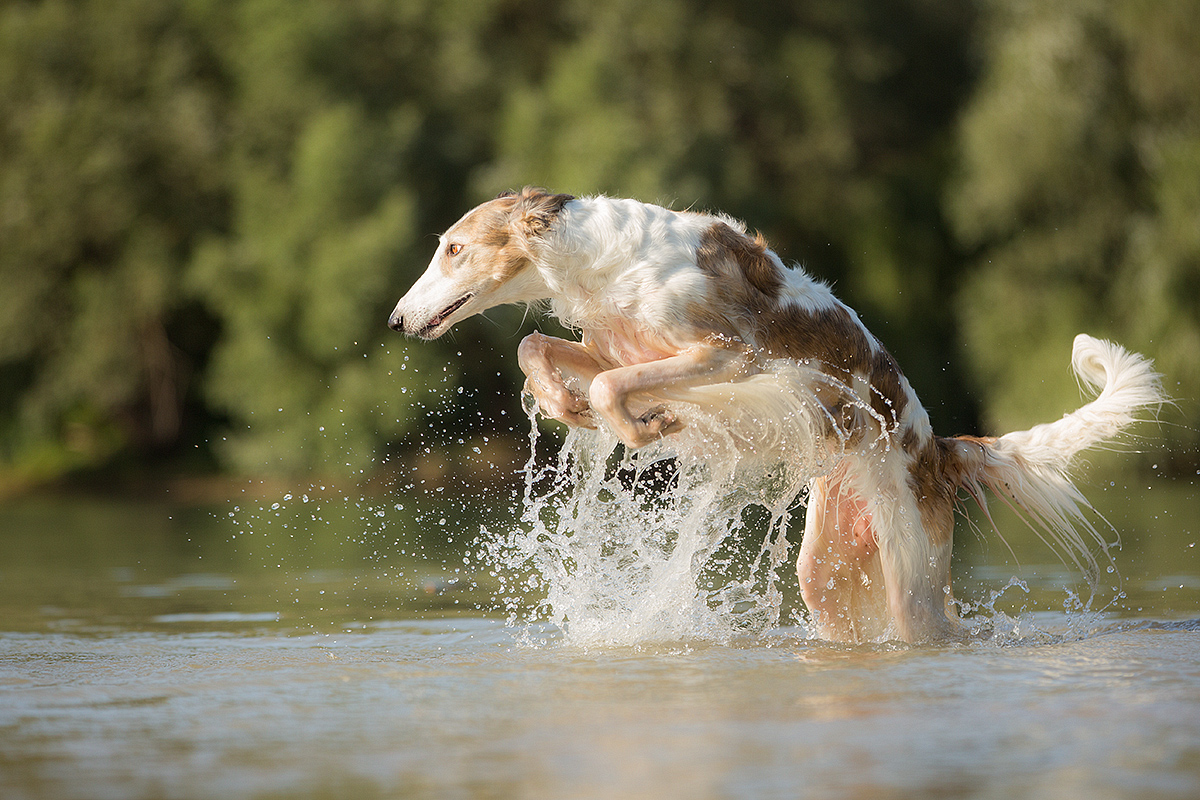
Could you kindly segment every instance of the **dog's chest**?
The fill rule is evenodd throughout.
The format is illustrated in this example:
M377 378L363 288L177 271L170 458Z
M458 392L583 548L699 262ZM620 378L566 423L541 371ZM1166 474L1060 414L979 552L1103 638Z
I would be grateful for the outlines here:
M584 342L609 364L625 366L655 361L674 356L697 341L699 328L689 312L696 299L706 297L705 278L694 271L683 280L686 270L669 270L667 281L660 270L628 271L622 278L607 285L580 293L578 297L566 296L554 304L556 316L569 325L582 331Z
M619 318L613 318L602 324L585 326L583 330L583 342L604 361L615 365L622 366L652 362L678 354L680 347L655 334L636 321Z

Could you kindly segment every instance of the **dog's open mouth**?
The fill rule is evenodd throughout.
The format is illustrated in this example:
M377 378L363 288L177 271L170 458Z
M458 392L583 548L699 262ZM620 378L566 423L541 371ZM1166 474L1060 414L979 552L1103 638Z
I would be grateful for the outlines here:
M438 328L455 312L469 301L473 297L473 293L468 293L452 303L436 315L416 334L422 338L432 338L434 331Z

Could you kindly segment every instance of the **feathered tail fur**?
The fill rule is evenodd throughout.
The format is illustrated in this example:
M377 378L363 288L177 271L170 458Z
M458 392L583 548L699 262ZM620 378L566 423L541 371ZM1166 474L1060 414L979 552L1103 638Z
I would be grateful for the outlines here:
M1108 544L1085 513L1092 507L1068 476L1074 455L1118 436L1143 410L1161 405L1166 399L1161 386L1161 376L1153 370L1151 361L1118 345L1081 334L1074 340L1072 366L1080 381L1100 391L1094 400L1056 421L991 439L953 439L962 485L986 508L982 486L1008 502L1050 544L1090 575L1097 573L1097 561L1086 538L1091 538L1106 555Z

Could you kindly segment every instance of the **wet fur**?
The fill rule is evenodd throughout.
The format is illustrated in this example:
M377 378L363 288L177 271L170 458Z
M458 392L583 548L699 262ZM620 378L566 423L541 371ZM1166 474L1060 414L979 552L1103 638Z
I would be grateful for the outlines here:
M752 422L755 412L780 415L779 426L801 429L812 449L805 531L797 566L804 600L822 637L851 642L890 637L922 642L956 635L949 576L954 513L961 489L983 503L986 489L1004 498L1086 570L1096 568L1091 547L1104 542L1083 513L1090 507L1066 474L1075 453L1120 434L1140 410L1163 401L1158 377L1147 360L1110 343L1079 335L1072 360L1077 376L1100 391L1097 399L1056 422L1000 437L936 437L915 393L890 354L828 287L798 268L788 268L763 240L729 218L604 197L580 198L528 189L501 196L472 210L446 232L428 269L398 304L388 324L406 334L435 339L460 320L499 304L549 302L553 315L582 334L577 342L531 333L517 351L529 391L545 415L576 426L608 425L628 447L637 448L680 430L689 422L677 409L742 409Z

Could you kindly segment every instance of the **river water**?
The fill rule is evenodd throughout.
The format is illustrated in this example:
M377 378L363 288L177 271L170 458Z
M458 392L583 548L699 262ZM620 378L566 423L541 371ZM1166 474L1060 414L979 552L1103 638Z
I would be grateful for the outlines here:
M967 644L834 646L809 638L786 576L780 581L781 615L765 627L681 630L677 620L658 637L643 628L627 642L577 637L539 600L515 597L512 586L529 576L506 576L486 559L487 538L520 516L520 496L461 501L468 491L414 485L360 498L312 485L282 492L251 484L239 499L207 505L55 496L0 505L0 797L5 798L923 798L1200 798L1200 527L1195 480L1177 479L1094 485L1087 491L1121 535L1118 593L1085 609L1080 581L1018 525L1000 520L1009 546L965 528L954 570L957 592L980 608L997 635Z

